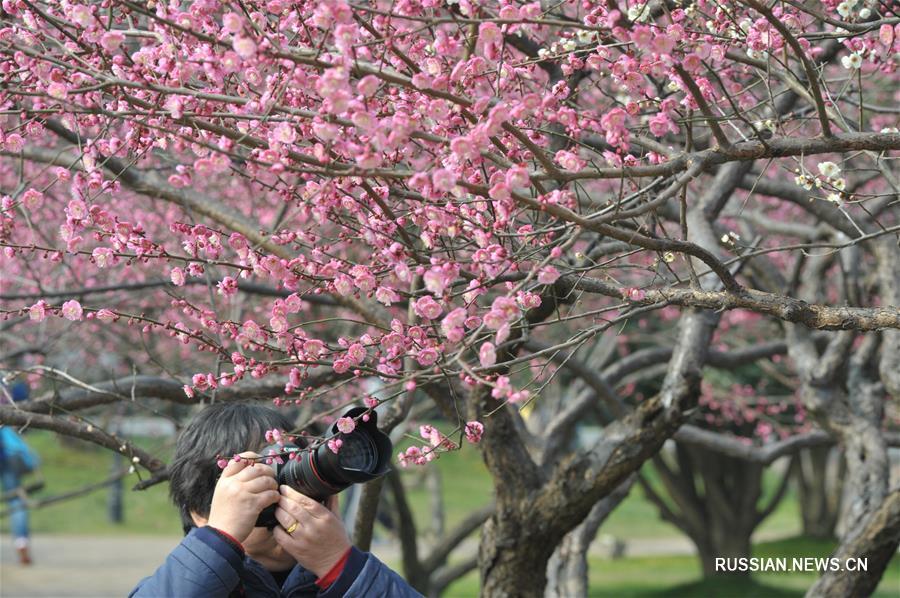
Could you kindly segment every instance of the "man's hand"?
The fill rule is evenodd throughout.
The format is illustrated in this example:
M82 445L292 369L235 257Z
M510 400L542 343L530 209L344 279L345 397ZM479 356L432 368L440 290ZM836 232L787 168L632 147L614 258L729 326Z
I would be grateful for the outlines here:
M304 567L319 577L323 577L344 555L351 546L350 542L342 522L335 512L337 508L337 496L331 496L327 507L287 486L281 485L281 497L275 515L281 526L274 528L273 533L278 544ZM297 526L291 535L285 532L296 522Z
M208 521L209 525L230 535L239 542L243 543L252 531L259 513L266 507L277 502L280 496L273 468L261 463L256 463L247 459L260 456L252 452L246 452L239 455L245 458L238 462L232 461L227 465L216 485L213 496Z

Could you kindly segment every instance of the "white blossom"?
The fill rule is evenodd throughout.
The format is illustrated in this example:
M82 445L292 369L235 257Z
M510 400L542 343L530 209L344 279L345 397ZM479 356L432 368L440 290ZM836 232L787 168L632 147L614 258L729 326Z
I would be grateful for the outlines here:
M630 7L627 14L629 20L636 22L643 22L647 20L650 16L650 12L645 5L641 4L637 4Z
M862 63L862 56L858 53L855 52L841 58L841 62L844 68L852 70L859 69Z
M813 179L807 175L798 175L795 179L795 183L806 190L811 190L814 185Z
M826 161L818 164L818 169L821 175L829 178L833 178L837 177L840 173L840 169L834 162Z
M578 41L583 44L589 44L594 40L595 36L595 32L588 30L579 30L577 34Z

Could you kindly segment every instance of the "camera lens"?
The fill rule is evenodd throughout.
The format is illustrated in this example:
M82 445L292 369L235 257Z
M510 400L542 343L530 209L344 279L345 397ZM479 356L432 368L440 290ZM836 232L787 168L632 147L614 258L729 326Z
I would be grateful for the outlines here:
M337 456L339 464L342 468L368 473L372 472L377 465L378 457L376 448L372 439L367 433L343 435L342 439L343 443Z

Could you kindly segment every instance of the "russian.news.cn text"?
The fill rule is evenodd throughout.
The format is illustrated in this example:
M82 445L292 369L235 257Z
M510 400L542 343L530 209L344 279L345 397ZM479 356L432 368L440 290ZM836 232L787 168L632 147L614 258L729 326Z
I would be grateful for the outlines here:
M868 571L867 558L805 557L792 558L782 557L763 558L751 557L742 557L740 558L715 558L715 567L717 572L812 572L816 573L850 571Z

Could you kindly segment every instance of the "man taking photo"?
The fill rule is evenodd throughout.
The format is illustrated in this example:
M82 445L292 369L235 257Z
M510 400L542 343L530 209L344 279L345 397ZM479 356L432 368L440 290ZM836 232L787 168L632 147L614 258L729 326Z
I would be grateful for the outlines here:
M203 409L180 434L170 472L170 495L180 510L186 536L153 575L141 581L130 595L135 598L162 597L317 597L389 596L403 598L421 596L397 574L373 556L352 546L337 512L337 496L330 496L324 505L285 485L278 486L274 469L254 459L260 456L250 449L260 450L265 444L265 431L273 429L288 430L293 427L288 419L275 410L253 403L217 403ZM254 526L262 510L276 504L275 516L279 525L271 529ZM240 461L231 460L222 471L216 463L218 456L240 454Z

